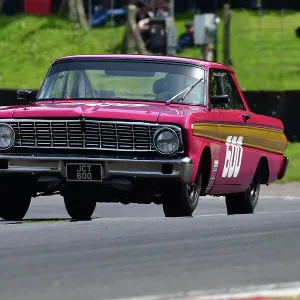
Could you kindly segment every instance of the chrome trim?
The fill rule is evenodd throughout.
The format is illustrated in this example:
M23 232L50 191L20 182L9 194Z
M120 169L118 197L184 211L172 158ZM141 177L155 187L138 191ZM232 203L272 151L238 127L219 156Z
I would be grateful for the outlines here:
M8 169L0 169L0 175L22 173L42 175L56 175L66 178L66 163L77 161L77 162L82 163L86 162L99 163L103 163L103 179L107 179L111 176L135 177L142 178L156 178L160 179L165 178L181 180L189 184L192 174L193 164L191 159L189 157L185 157L176 159L156 159L122 158L119 159L114 157L86 157L62 155L57 157L51 156L46 156L24 155L20 156L16 155L0 155L0 160L8 160ZM163 174L161 169L163 164L173 164L173 170L171 174Z
M172 129L168 127L164 128L161 128L156 131L153 137L153 143L156 150L158 152L161 154L166 155L171 155L177 152L180 146L180 141L176 132ZM165 153L158 149L157 144L157 136L164 131L170 131L176 136L177 140L177 146L175 150L169 153Z
M91 133L85 133L80 130L80 119L65 119L57 120L45 119L2 119L1 122L13 127L16 136L14 148L69 149L79 150L83 149L111 151L130 152L136 151L139 152L155 152L156 150L154 146L153 139L155 132L160 128L169 128L175 130L180 142L179 153L183 153L183 146L182 131L179 126L146 122L91 120L86 120L86 126L93 125L87 129ZM26 136L26 132L20 133L20 123L33 123L33 126L29 127L27 146L21 136ZM53 128L52 125L59 123L66 123L60 128ZM100 128L101 124L114 125L116 127L106 128ZM117 128L117 125L132 126L132 128ZM37 132L37 123L41 124L39 128L40 132ZM38 140L37 135L43 136L44 140L42 139ZM55 142L54 138L54 133L59 137ZM69 124L74 124L75 128L69 128ZM63 131L61 133L57 132L53 133L55 129ZM101 133L105 133L103 141ZM144 128L134 128L140 126ZM57 146L61 142L62 146ZM43 125L45 127L43 133ZM44 141L45 146L42 145Z
M15 143L16 137L15 131L12 126L11 126L8 124L1 122L0 124L0 128L1 126L5 126L9 128L10 128L13 133L13 141L11 145L11 146L5 148L1 148L0 146L0 151L4 151L9 149L13 147Z

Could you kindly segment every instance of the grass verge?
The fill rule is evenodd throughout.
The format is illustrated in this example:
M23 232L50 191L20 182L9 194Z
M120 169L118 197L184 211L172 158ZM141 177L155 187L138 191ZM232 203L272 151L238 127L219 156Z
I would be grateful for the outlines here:
M82 29L74 27L71 23L64 19L60 19L54 16L48 17L38 17L26 15L19 15L11 17L0 16L0 88L39 88L51 61L57 57L75 54L93 54L116 53L122 40L124 32L124 26L112 30L108 25L103 28L94 29L87 32ZM300 12L286 11L283 19L279 12L269 11L264 11L260 20L256 11L232 10L231 19L231 56L233 63L233 68L236 72L240 84L243 90L285 90L300 89L300 58L299 54L300 40L295 37L295 28L299 26ZM175 17L178 35L184 32L184 23L193 18L193 14L180 14ZM221 21L218 27L218 61L222 63L223 37L223 31L222 12L220 12ZM200 58L200 49L194 48L183 51L180 55L190 57ZM284 25L280 24L284 20Z

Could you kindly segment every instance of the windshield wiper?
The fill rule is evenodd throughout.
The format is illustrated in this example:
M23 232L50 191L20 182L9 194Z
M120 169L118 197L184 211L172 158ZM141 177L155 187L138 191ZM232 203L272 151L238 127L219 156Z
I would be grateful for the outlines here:
M184 101L186 97L193 88L204 79L202 78L198 80L193 84L187 88L177 94L170 99L165 102L165 105L169 105L170 104L180 95L185 92L185 94L181 97L179 98L177 102L182 101Z

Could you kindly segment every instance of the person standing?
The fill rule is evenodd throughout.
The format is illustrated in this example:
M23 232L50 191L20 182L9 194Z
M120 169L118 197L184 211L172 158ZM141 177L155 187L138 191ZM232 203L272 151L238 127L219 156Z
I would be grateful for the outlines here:
M150 9L149 8L144 2L140 1L137 1L135 5L137 8L136 18L136 22L140 31L142 38L145 44L146 48L148 48L148 46L150 35L150 28L149 23L151 16L151 14L149 14Z
M182 34L179 38L177 42L176 52L179 53L185 49L185 48L189 48L194 47L194 26L193 22L188 22L185 24L186 32Z

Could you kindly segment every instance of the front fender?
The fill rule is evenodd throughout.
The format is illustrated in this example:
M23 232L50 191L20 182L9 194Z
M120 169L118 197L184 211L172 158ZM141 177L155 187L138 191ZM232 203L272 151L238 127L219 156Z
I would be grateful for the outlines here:
M191 178L189 183L192 184L195 180L199 169L202 156L205 149L208 148L210 157L210 166L209 170L202 170L207 173L208 171L207 176L209 180L208 187L213 184L216 173L218 168L220 147L218 142L213 141L200 137L194 136L190 130L189 132L184 135L184 140L186 155L192 159L193 165L193 169Z

